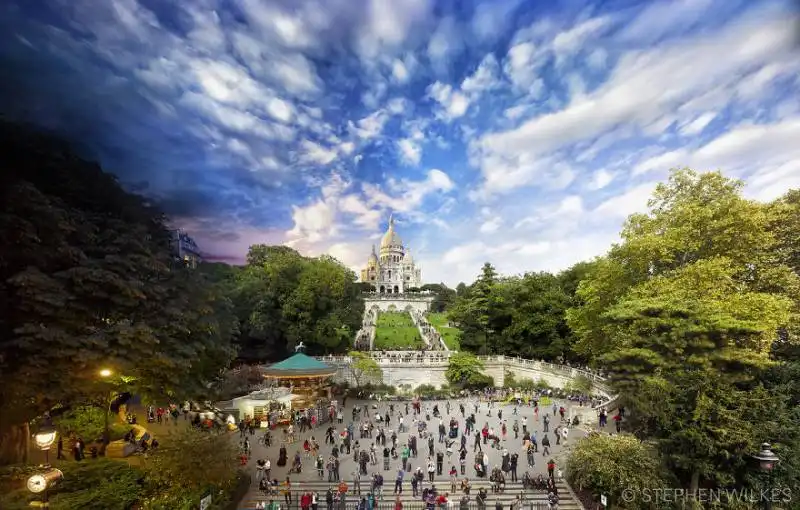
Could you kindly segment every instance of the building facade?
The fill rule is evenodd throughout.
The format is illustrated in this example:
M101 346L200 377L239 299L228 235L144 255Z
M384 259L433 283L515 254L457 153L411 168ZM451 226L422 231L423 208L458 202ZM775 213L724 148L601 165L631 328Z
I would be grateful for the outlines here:
M390 216L388 228L381 240L379 251L373 246L365 268L361 270L361 281L371 284L374 291L380 294L400 294L411 288L418 288L422 286L421 270L416 264L410 252L403 244L402 240L395 230L394 218Z
M179 229L175 229L170 232L171 236L171 247L176 258L188 266L194 268L202 262L202 256L200 250L194 240L185 232Z

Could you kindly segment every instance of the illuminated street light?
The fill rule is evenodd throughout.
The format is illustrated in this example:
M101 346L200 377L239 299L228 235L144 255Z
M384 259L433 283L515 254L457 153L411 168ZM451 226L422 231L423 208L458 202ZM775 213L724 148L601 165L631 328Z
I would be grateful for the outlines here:
M110 377L112 375L112 371L109 369L102 369L101 371L100 369L99 375L104 378Z
M34 436L35 443L41 450L45 451L49 450L52 445L55 441L57 436L57 432L55 428L49 425L42 425Z
M775 466L780 460L778 456L772 451L770 443L762 443L761 448L758 454L753 455L753 458L759 462L759 469L763 472L768 473L768 487L770 494L773 488L772 479L772 472ZM770 510L772 506L769 493L765 499L764 497L764 507L766 510Z

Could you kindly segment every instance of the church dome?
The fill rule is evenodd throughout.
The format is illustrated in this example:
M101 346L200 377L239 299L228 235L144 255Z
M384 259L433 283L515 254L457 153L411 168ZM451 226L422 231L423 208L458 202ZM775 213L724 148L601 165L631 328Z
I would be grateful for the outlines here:
M402 241L398 234L394 231L394 222L393 218L390 218L389 226L381 241L381 249L385 249L394 246L398 246L402 247Z
M375 267L378 263L378 257L375 251L375 246L373 245L372 251L369 257L368 262L368 266L371 267Z
M407 250L405 254L403 259L403 263L408 264L413 264L414 262L413 258L411 254L410 250Z

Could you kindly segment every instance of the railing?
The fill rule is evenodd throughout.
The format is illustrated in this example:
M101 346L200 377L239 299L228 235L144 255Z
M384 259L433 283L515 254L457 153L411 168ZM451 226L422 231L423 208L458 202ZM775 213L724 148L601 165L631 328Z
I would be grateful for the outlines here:
M392 354L386 354L380 351L365 352L372 358L382 364L399 364L430 365L447 364L454 351L441 351L421 353L417 351L391 351ZM584 376L595 382L605 382L605 378L602 374L578 368L536 360L532 360L518 357L511 357L500 355L477 357L485 363L498 363L502 364L511 363L521 366L525 366L535 369L546 369L564 374L570 377ZM351 363L352 359L347 356L338 356L330 355L316 358L324 363Z
M436 296L432 293L428 294L422 293L404 293L390 294L368 293L362 293L362 295L370 300L385 300L389 301L393 300L404 301L416 301L433 299Z

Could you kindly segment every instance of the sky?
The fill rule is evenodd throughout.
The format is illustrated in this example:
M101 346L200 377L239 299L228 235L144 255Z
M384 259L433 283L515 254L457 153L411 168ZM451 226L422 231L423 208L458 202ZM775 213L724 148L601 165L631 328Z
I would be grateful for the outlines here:
M800 27L797 2L760 0L584 1L286 0L6 0L0 8L0 113L63 133L131 190L149 196L166 211L174 225L186 229L210 259L241 263L251 243L286 244L307 255L331 254L355 270L364 264L393 212L398 232L422 268L425 282L472 282L487 260L505 275L544 270L557 271L608 251L628 214L645 210L650 193L673 166L715 171L746 180L746 195L767 201L800 184Z

